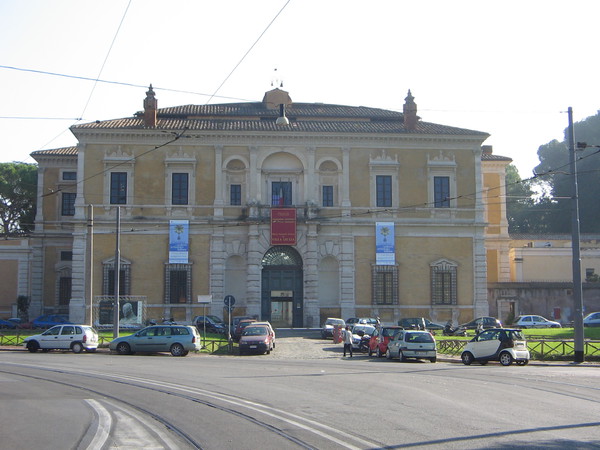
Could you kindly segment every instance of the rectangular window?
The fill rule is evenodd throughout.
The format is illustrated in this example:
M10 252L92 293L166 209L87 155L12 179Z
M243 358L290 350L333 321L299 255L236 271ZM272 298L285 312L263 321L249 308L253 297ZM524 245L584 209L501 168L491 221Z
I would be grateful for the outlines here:
M188 205L188 192L189 188L188 179L189 176L188 173L172 173L172 205Z
M127 287L127 283L125 282L126 278L126 273L125 269L120 269L119 290L119 295L128 295L129 293ZM106 295L114 295L115 291L115 280L114 273L115 273L114 269L109 269L108 274L108 291Z
M72 193L62 192L62 197L61 216L75 216L75 205L76 193Z
M230 185L230 205L241 205L241 185L239 184L234 184Z
M385 305L398 304L398 270L397 266L392 266L374 265L372 272L372 289L373 303Z
M110 191L110 204L126 204L127 200L127 172L111 172Z
M191 302L191 265L187 264L166 264L165 281L165 303L187 303Z
M431 269L431 287L432 303L438 305L452 305L457 303L457 291L456 287L457 279L456 267L452 267L442 268L434 265Z
M330 207L334 206L333 201L333 186L329 185L324 185L326 186L322 186L322 206L325 207Z
M283 182L272 182L272 206L292 206L292 182Z
M71 296L72 281L72 277L61 277L59 280L59 305L69 305Z
M77 179L76 172L69 171L67 172L63 172L62 176L62 180L67 181L74 181Z
M392 177L388 175L376 175L376 207L392 207Z
M450 181L449 177L445 176L435 176L434 179L434 207L439 208L450 208Z

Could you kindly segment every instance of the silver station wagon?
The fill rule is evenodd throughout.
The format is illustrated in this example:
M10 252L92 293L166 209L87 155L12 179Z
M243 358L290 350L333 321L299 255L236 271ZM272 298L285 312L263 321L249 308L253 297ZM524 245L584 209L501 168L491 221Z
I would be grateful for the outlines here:
M201 348L201 341L196 327L179 325L157 325L147 327L131 335L117 338L110 342L109 347L111 351L115 351L120 354L133 354L136 352L169 352L174 356L185 356L191 351L199 351Z

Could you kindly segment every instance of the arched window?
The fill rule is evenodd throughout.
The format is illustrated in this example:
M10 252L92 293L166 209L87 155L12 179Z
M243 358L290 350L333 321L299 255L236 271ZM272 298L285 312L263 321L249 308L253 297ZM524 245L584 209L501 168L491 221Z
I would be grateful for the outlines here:
M262 266L302 266L302 259L296 250L288 246L275 246L268 250L265 254L262 260Z

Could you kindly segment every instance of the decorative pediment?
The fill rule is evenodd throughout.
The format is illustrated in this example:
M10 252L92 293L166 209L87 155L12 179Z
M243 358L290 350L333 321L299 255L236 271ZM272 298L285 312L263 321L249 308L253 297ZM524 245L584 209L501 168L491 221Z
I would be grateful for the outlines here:
M379 154L371 154L369 164L372 165L399 165L398 156L396 155L392 158L387 152L384 148L380 150Z
M436 165L451 166L455 166L456 162L454 153L450 152L445 152L440 150L438 154L433 156L433 157L427 154L428 161L428 165Z

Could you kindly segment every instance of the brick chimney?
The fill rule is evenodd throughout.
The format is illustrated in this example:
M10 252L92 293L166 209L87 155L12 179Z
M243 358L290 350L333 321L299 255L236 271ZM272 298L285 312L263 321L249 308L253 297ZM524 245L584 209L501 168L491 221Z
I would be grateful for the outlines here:
M157 119L157 100L155 97L155 93L152 88L152 84L150 84L149 89L146 93L147 97L145 98L143 103L144 107L144 126L153 128L156 127Z
M410 89L406 98L405 99L405 103L403 107L404 119L404 125L406 130L415 131L418 119L417 114L417 106L412 95Z

